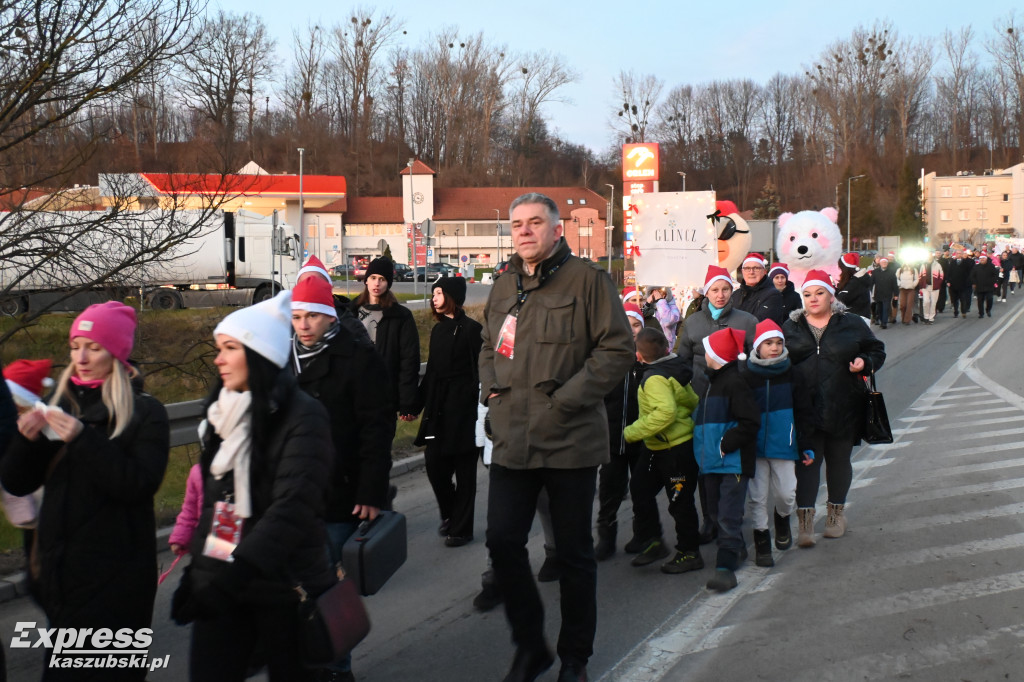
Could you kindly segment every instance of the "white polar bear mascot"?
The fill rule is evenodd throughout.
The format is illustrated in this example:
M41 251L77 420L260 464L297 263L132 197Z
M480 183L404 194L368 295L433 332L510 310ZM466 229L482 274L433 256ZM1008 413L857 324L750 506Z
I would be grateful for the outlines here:
M828 207L818 211L807 210L796 213L784 213L777 219L778 233L776 245L777 259L788 264L790 271L790 278L799 291L808 271L815 269L824 270L836 281L841 276L838 261L843 252L843 237L837 224L838 212L836 208Z

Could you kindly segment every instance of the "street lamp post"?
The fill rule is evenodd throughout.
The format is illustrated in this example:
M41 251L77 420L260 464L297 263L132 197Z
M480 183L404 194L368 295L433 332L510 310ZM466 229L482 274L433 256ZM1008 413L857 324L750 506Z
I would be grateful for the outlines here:
M501 262L501 237L500 214L500 209L493 209L496 214L496 222L497 244L497 256L495 262L495 266Z
M614 188L614 184L605 184L610 188L611 192L609 201L607 205L606 217L607 249L606 258L607 256L607 271L610 276L611 272L612 252L612 233L614 229L613 222Z
M414 213L415 211L415 204L413 190L413 176L412 169L414 162L414 158L409 158L407 164L409 171L409 177L410 189L409 193L410 205L410 218L412 222L410 233L412 261L414 292L415 297L418 293L418 278L416 274L417 261L416 250L415 219ZM424 281L426 284L426 263L424 263Z
M456 244L457 256L457 268L461 271L462 266L461 263L461 254L459 244L459 229L457 226L455 229Z
M299 225L300 247L303 253L300 257L300 262L304 262L305 258L306 244L306 232L304 222L303 178L303 164L304 148L297 148L300 156L299 177L299 195L298 218Z
M681 176L682 184L682 191L685 192L686 190L686 173L681 171L677 171L677 174Z
M847 179L847 230L846 249L849 253L851 242L850 236L851 222L850 210L851 210L850 192L852 180L863 178L867 176L862 174L863 175L853 176Z

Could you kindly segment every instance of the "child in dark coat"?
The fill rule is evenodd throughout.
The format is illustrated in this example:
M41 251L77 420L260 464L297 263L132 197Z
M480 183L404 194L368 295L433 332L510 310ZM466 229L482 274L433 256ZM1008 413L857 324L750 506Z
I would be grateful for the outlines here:
M752 354L746 361L744 375L753 392L761 414L761 422L756 444L757 454L754 477L749 482L748 511L752 520L757 565L767 567L774 566L771 548L771 536L768 523L769 500L774 492L774 523L776 531L776 547L783 551L792 545L790 515L796 510L796 484L795 461L799 458L794 413L796 408L789 357L781 328L770 319L757 324Z
M750 388L739 371L736 360L746 360L744 352L745 331L727 328L715 332L704 339L709 381L695 413L694 450L700 473L705 476L709 510L718 531L718 549L715 575L706 583L709 589L724 592L737 586L735 571L747 554L741 528L748 483L755 471L756 439L760 424L760 411Z

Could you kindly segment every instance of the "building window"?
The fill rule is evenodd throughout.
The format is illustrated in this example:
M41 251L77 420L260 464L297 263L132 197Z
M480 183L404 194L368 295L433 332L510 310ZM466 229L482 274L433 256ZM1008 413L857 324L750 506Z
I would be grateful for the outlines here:
M1008 202L1009 200L1009 194L1005 193L1002 196L1002 201L1004 202Z
M987 210L985 209L979 209L978 212L977 218L980 222L981 221L987 220Z
M314 238L318 236L318 225L314 223L307 226L307 232L309 237Z
M969 211L966 209L963 209L959 210L959 220L964 221L965 221L969 220Z
M582 205L586 205L586 200L585 198L581 198L580 200L579 198L579 204Z
M970 195L970 187L966 185L962 185L964 186L961 186L960 196L963 197L969 197Z
M336 238L336 229L334 225L329 225L325 227L325 236L328 238Z
M950 186L942 186L940 189L941 197L946 198L950 198L953 196L952 187Z
M1003 215L1002 218L1002 223L1004 224L1008 224L1009 222L1009 216L1007 215Z
M574 203L573 199L567 199L567 204L569 205L573 205Z
M948 210L940 210L940 220L947 221L952 220L952 211L947 209Z
M976 196L981 197L987 197L987 186L977 186L976 191Z

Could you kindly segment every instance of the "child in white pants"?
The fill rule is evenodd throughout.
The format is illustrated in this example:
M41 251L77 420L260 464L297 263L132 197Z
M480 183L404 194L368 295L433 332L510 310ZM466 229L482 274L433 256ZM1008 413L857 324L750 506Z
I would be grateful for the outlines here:
M768 514L770 498L774 492L774 523L776 532L775 545L780 550L788 549L792 542L789 516L796 510L796 480L795 467L799 457L798 453L790 363L781 328L773 321L769 319L757 324L752 353L746 362L746 378L752 389L761 412L761 426L758 434L755 473L748 486L748 512L753 524L757 566L773 566ZM805 462L811 461L814 455L806 454Z

